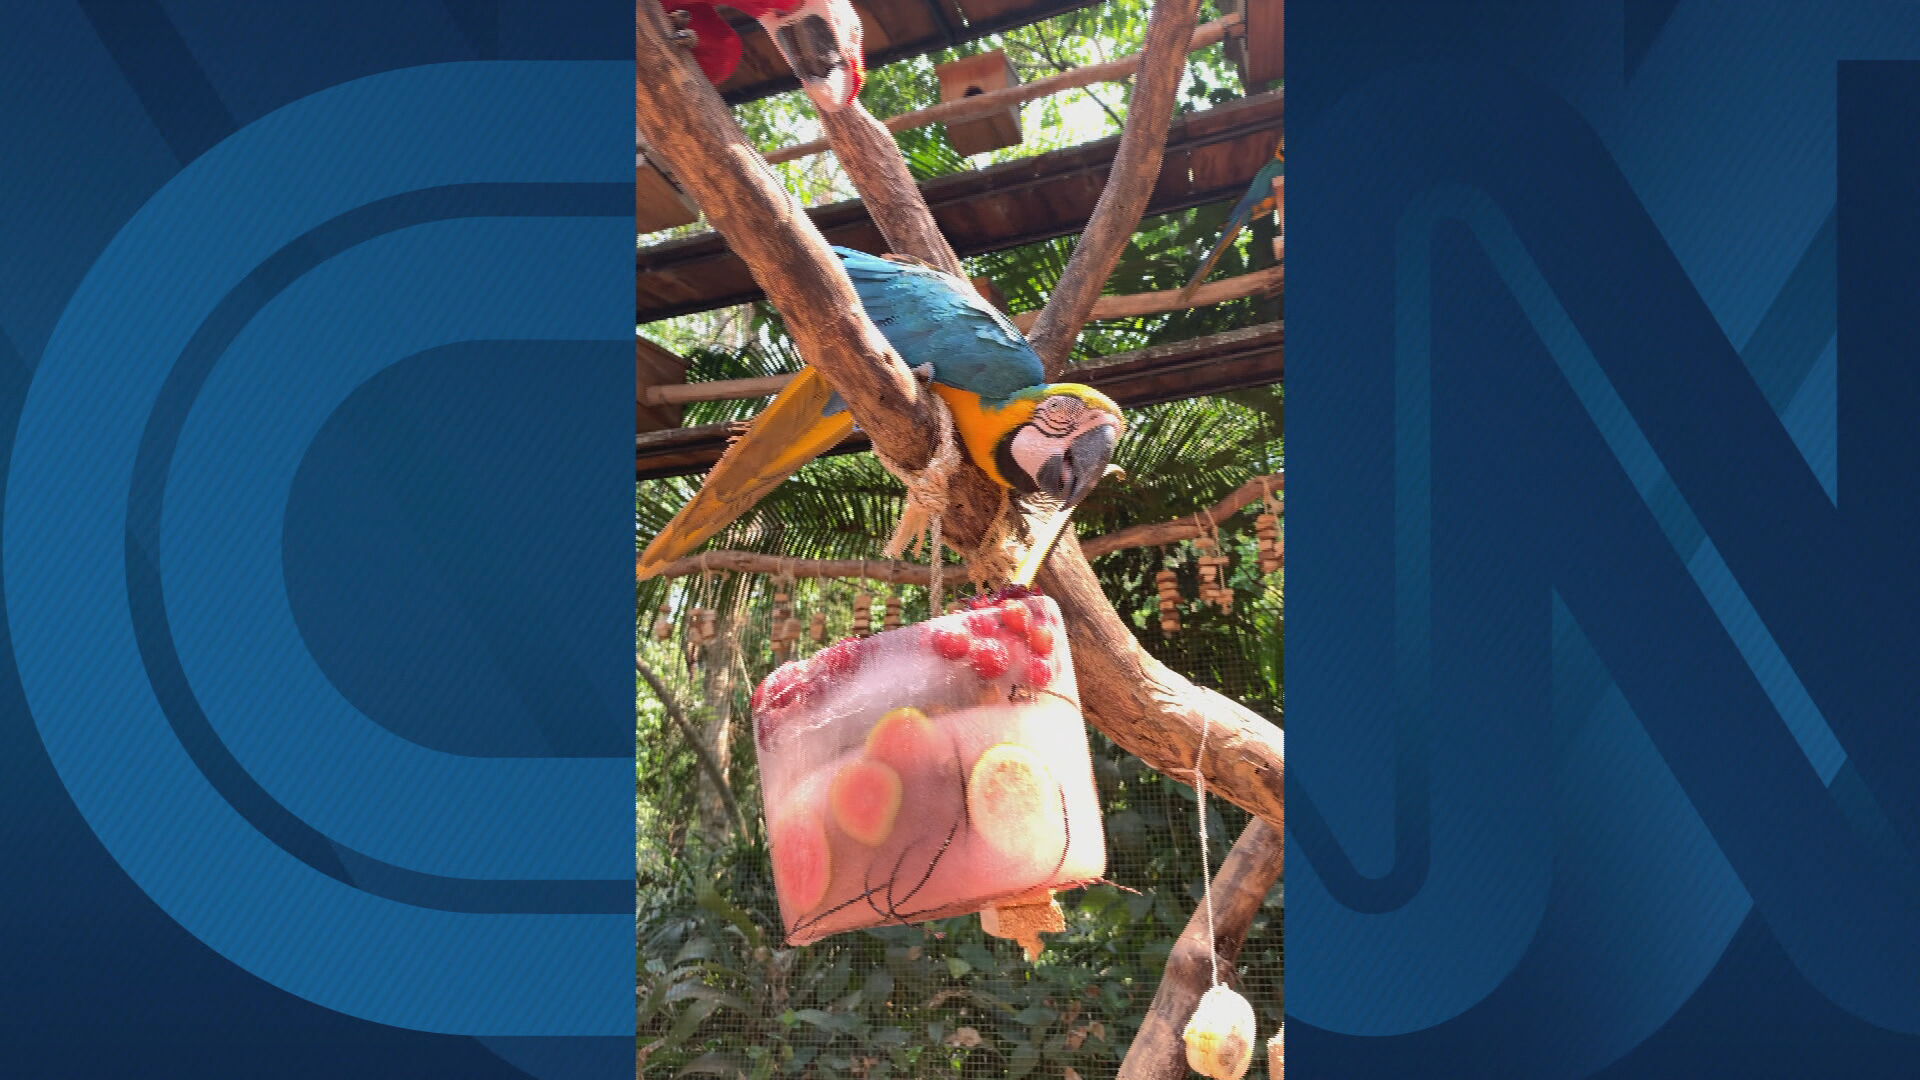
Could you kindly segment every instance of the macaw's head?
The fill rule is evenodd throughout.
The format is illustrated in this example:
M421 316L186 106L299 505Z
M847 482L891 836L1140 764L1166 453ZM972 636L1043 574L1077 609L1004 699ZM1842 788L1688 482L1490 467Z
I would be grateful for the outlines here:
M857 98L864 80L863 32L860 18L848 0L797 0L793 3L770 3L771 11L759 17L816 107L823 112L835 112L849 105Z
M1062 383L1041 386L1025 393L1036 398L1032 416L1001 439L994 453L1001 474L1017 491L1047 495L1067 508L1079 504L1104 475L1118 438L1124 433L1125 422L1118 406L1109 397L1086 385Z

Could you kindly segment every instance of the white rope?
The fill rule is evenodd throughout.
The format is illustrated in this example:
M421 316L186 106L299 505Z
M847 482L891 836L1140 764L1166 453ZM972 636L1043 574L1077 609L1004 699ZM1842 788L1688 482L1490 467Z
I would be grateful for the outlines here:
M1199 820L1199 835L1202 860L1204 905L1206 913L1211 979L1210 986L1219 986L1218 955L1215 935L1214 912L1211 890L1210 863L1206 809L1206 782L1202 767L1211 725L1209 711L1202 711L1203 722L1201 738L1196 753L1194 772L1196 783L1196 802Z

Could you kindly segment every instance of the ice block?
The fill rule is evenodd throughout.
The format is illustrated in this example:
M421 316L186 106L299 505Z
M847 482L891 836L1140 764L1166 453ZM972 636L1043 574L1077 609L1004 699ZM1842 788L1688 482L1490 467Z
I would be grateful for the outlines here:
M1045 596L1014 596L864 639L848 639L776 670L755 690L753 716L776 889L789 943L799 945L858 928L917 922L989 909L1004 901L1092 883L1105 873L1105 846L1085 729L1058 606Z

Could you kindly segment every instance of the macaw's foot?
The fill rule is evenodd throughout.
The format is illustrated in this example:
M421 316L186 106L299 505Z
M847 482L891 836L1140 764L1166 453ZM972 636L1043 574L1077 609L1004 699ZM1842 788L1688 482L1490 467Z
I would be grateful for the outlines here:
M691 11L684 9L677 9L666 12L669 22L673 29L669 32L668 39L690 49L699 45L699 35L689 28L692 17Z

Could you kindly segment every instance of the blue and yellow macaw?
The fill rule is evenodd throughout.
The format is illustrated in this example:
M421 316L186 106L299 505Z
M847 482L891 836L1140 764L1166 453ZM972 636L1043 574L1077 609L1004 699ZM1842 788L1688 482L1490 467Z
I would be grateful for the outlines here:
M966 281L922 264L836 247L869 318L894 349L948 405L964 451L989 478L1021 495L1044 495L1059 505L1059 520L1102 479L1125 421L1118 406L1098 390L1075 383L1046 384L1042 361L1019 332ZM638 577L645 578L696 547L745 512L776 485L843 439L855 426L844 403L814 368L806 367L720 458L697 494L654 539L638 561Z
M1191 295L1206 278L1242 229L1248 226L1256 216L1274 212L1279 207L1279 197L1275 190L1275 181L1283 177L1285 172L1284 143L1276 144L1273 159L1258 172L1246 192L1230 213L1222 234L1196 273L1181 291L1183 297Z

